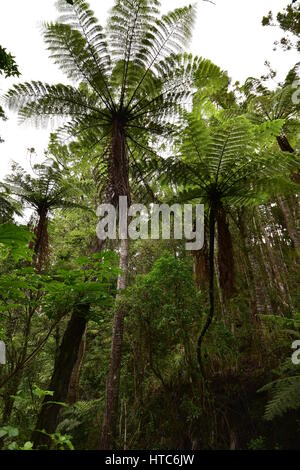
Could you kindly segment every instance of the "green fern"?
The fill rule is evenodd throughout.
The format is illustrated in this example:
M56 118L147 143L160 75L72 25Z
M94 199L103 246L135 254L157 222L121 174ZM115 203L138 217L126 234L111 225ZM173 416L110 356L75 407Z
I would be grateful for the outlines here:
M45 125L52 119L68 119L60 131L79 140L90 143L90 150L96 146L100 149L96 163L98 167L104 164L108 175L108 197L115 200L119 192L128 193L128 183L123 183L127 179L130 154L138 148L151 154L150 143L160 138L169 138L176 129L174 123L180 109L192 92L192 85L201 60L183 52L191 37L196 10L192 5L176 9L163 16L159 15L160 2L156 0L116 0L109 15L107 27L103 28L97 21L87 2L83 0L58 0L57 5L60 15L57 22L44 24L44 38L51 57L75 86L58 84L51 85L36 81L16 85L6 95L5 99L9 108L19 111L20 120L32 119L36 125ZM124 156L116 155L112 135L118 127L117 137L123 139ZM125 163L119 162L125 157Z
M270 392L272 396L265 409L265 419L269 421L281 416L288 411L295 410L300 408L300 366L294 365L289 357L281 366L278 371L279 379L276 380L262 387L258 392ZM277 324L282 328L284 332L297 338L300 338L300 314L296 313L292 318L285 318L268 315L265 319Z
M264 416L266 420L272 420L277 417L281 416L288 411L300 408L300 370L298 365L297 374L298 375L290 375L287 377L279 379L265 386L258 391L261 392L269 391L272 393L272 397L266 406ZM280 369L280 374L295 374L295 369L297 366L293 366L289 358Z

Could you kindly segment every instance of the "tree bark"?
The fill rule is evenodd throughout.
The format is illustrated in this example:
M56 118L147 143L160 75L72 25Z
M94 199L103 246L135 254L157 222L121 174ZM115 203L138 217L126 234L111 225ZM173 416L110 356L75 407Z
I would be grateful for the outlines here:
M280 149L284 152L294 153L294 149L293 148L290 144L285 134L281 134L281 135L276 137L278 145L279 145Z
M87 323L80 345L77 359L72 372L69 385L67 401L69 405L72 405L78 401L79 395L79 386L82 366L85 354L86 348L86 339L87 329L88 323Z
M78 353L83 336L86 328L87 320L87 315L89 311L89 305L84 304L77 307L73 312L66 329L60 346L59 353L55 362L52 377L48 389L54 392L53 396L46 396L43 401L34 432L32 438L34 444L34 448L47 447L51 446L51 441L50 437L40 432L41 431L51 434L55 432L58 422L59 413L61 409L61 405L53 402L66 402L71 375L75 364L78 357Z
M203 364L202 359L202 353L201 349L203 340L210 326L213 319L214 313L214 254L215 232L215 222L216 224L215 208L213 204L210 209L209 232L209 294L210 308L208 317L201 333L198 339L197 350L197 357L200 370L203 376L204 376Z
M116 423L118 411L119 389L121 369L122 348L124 324L124 316L125 312L118 305L114 313L111 352L109 370L106 385L106 401L100 443L100 449L110 450L114 448L116 432ZM119 207L119 198L126 195L128 206L131 203L129 179L129 164L126 145L126 134L122 123L117 117L112 126L112 143L110 163L109 167L110 181L111 200L115 207ZM119 293L126 288L127 284L128 260L128 251L129 247L128 234L128 222L127 220L126 235L126 240L124 236L120 237L120 263L121 273L118 278L118 283L117 288Z
M298 254L300 248L300 235L294 222L293 216L290 209L288 202L281 198L278 198L278 204L281 210L284 217L286 227L296 250ZM294 149L290 144L285 134L281 134L283 135L277 136L277 141L280 149L284 152L294 153ZM291 179L297 182L300 182L299 170L297 174L293 173L291 175Z
M124 317L125 313L122 308L117 307L115 313L113 321L113 328L112 341L109 371L106 386L106 404L103 421L100 448L106 450L114 449L117 418L120 380L121 366L122 348L124 325ZM118 278L118 290L119 292L125 289L127 284L128 262L128 256L129 242L127 238L126 240L121 240L120 247L120 267L122 271Z
M277 200L279 206L282 212L287 230L297 252L299 251L300 253L300 235L294 222L293 216L291 212L287 201L282 198L279 197Z
M33 264L36 270L39 272L46 266L48 262L49 252L48 229L48 207L44 206L39 208L37 212L39 217L37 225L34 229L35 239L31 246L33 249Z

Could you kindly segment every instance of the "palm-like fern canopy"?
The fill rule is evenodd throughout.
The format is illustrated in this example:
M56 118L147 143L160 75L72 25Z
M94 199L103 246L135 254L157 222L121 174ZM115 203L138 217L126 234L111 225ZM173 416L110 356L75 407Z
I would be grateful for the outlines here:
M298 97L297 86L299 79L299 62L288 73L283 83L273 90L268 88L261 80L253 78L248 78L242 88L246 97L245 105L247 110L247 116L253 123L259 123L278 122L279 128L276 135L279 144L282 150L293 152L293 149L287 140L287 136L296 136L299 131L299 124L300 106Z
M191 93L194 75L201 61L182 51L190 39L195 16L195 6L189 6L177 9L161 17L159 13L160 4L158 0L116 0L110 13L106 30L99 25L85 0L75 0L71 2L59 0L56 4L61 15L56 23L46 23L44 29L44 38L51 56L71 81L75 82L75 86L59 84L53 85L42 83L38 81L16 85L5 95L6 102L10 108L18 110L20 119L34 118L36 124L45 123L54 117L68 118L68 123L63 127L70 135L89 140L91 147L101 143L101 160L107 160L111 178L113 197L129 189L123 181L116 183L117 174L127 173L128 157L121 157L131 144L147 150L156 138L169 136L174 124L179 107Z
M266 195L279 190L286 191L290 184L288 173L299 165L299 159L285 152L275 151L271 152L262 146L258 149L260 130L259 126L252 125L242 117L227 120L217 126L208 126L199 115L199 109L195 108L193 112L187 116L187 124L178 148L178 155L162 162L160 172L169 176L177 186L180 194L180 199L186 201L199 199L211 205L217 205L239 206L252 204L264 199ZM277 184L281 184L280 189Z
M61 172L59 165L54 162L42 164L37 164L33 166L34 175L26 173L22 167L17 164L13 164L12 170L12 174L6 178L6 182L4 186L12 195L16 196L19 201L26 206L35 210L39 215L50 212L57 208L87 208L84 205L79 203L79 197L80 193L79 189L74 187L64 176Z

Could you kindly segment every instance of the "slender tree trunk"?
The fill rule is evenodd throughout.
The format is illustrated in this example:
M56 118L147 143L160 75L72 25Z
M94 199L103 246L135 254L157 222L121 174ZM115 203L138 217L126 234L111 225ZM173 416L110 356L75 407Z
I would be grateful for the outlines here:
M106 401L101 433L100 448L107 450L113 449L115 445L116 428L116 424L118 412L119 390L121 367L122 350L124 323L124 316L125 312L118 305L114 313L111 352L109 370L106 385ZM119 196L126 196L128 205L131 204L129 180L129 165L126 144L126 135L122 123L117 118L112 126L112 146L109 170L110 182L111 200L115 207L119 207ZM118 278L118 283L117 288L119 293L126 288L127 284L128 260L129 240L128 242L128 222L127 220L126 237L120 237L120 263L121 273Z
M272 246L270 240L269 235L266 229L266 224L271 225L273 221L262 220L262 216L259 207L256 212L260 229L261 234L264 241L263 245L262 240L260 245L263 251L262 256L266 270L270 279L270 287L273 283L276 291L279 295L277 296L278 306L282 306L286 309L292 308L289 304L289 299L286 298L286 291L282 274L284 270L284 266L282 266L282 261L280 266L278 266L278 257L274 256L274 246ZM266 256L263 249L264 245L266 249ZM280 309L280 313L283 314L283 313Z
M294 219L289 206L288 202L284 199L280 197L277 200L279 206L282 212L287 230L297 252L300 252L300 234L296 226L295 225Z
M106 406L103 421L100 447L101 449L110 450L114 448L118 406L121 365L124 319L124 313L123 309L117 306L114 317L110 363L109 372L106 385ZM121 240L120 253L120 267L122 271L118 278L118 290L121 291L126 288L127 283L128 261L128 256L129 242L127 238L126 240Z
M240 238L242 245L242 250L245 260L245 265L248 275L246 275L246 280L248 277L248 283L250 295L252 317L255 322L258 316L268 312L273 313L270 298L266 286L265 272L264 267L260 263L262 256L256 252L262 248L260 246L261 242L260 235L257 230L254 218L253 221L253 232L248 233L250 225L250 220L246 221L243 216L240 219L239 228L241 237Z
M219 276L219 280L223 295L224 300L229 300L235 292L235 273L234 258L232 238L229 228L229 225L224 208L222 205L216 210L217 238L217 246L218 244L217 256Z
M276 258L278 268L278 272L281 274L281 278L282 282L286 295L287 302L291 310L293 307L293 301L290 293L288 269L285 258L283 254L281 238L279 236L278 231L275 225L274 217L271 211L269 210L271 220L273 235L274 233L274 241L277 251L280 255L280 259Z
M250 264L253 272L254 278L254 289L256 301L256 309L257 315L262 315L266 313L272 314L274 313L272 307L271 302L266 286L266 281L263 268L259 263L258 258L259 258L261 262L261 255L254 252L250 254Z
M88 323L87 323L80 345L77 359L72 372L69 385L67 401L69 405L73 405L78 400L79 396L79 386L82 366L85 354L86 348L86 338Z
M45 266L47 265L49 254L48 228L48 211L47 207L41 207L38 211L38 222L34 230L35 235L35 239L31 246L33 249L33 264L35 268L38 272Z
M42 447L49 447L51 443L50 437L38 431L45 431L50 434L55 432L58 422L59 413L61 409L61 405L53 402L66 402L71 375L75 364L78 357L78 353L83 336L86 328L87 320L87 315L89 311L89 305L83 304L73 311L72 315L69 321L62 340L57 358L55 362L52 377L48 389L54 392L53 396L46 396L43 401L34 432L32 437L35 448Z
M196 286L198 290L204 290L208 286L209 276L209 256L207 242L207 237L208 231L205 223L204 231L205 235L204 240L204 244L201 250L197 250L192 252L193 257L194 261L194 273Z
M210 326L213 319L214 313L214 253L215 231L215 224L216 220L215 215L215 208L213 203L210 210L209 231L209 294L210 308L208 317L201 333L198 339L197 350L197 357L201 373L204 375L202 356L201 348L204 337L208 330Z
M226 311L226 303L224 299L223 292L223 291L220 284L220 275L218 261L218 257L216 254L215 256L214 266L215 272L216 285L217 289L216 290L218 294L220 310L222 315L224 325L226 325L227 312Z

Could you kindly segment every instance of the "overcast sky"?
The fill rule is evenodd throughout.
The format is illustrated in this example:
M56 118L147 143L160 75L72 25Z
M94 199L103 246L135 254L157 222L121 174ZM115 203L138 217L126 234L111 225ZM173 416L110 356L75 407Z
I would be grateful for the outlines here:
M242 82L249 76L260 76L266 72L264 61L269 60L272 66L278 73L278 79L282 79L288 71L299 59L296 52L273 51L273 41L281 37L282 33L279 29L262 27L261 18L271 10L277 12L287 5L287 0L215 0L216 5L198 0L198 16L190 49L193 53L210 59L227 71L234 81L238 80ZM5 80L0 76L0 94L6 92L12 84L18 81L39 80L51 83L67 82L62 73L49 59L40 33L42 21L56 20L55 0L1 0L0 31L0 44L15 56L22 75L19 80L14 78ZM28 125L19 125L15 114L7 113L9 120L5 122L0 121L0 134L6 141L0 145L0 179L9 171L11 160L16 160L29 170L29 157L28 148L34 147L40 159L47 146L50 129L36 129ZM90 5L103 26L114 0L90 0ZM176 7L189 4L190 0L161 0L163 13Z

